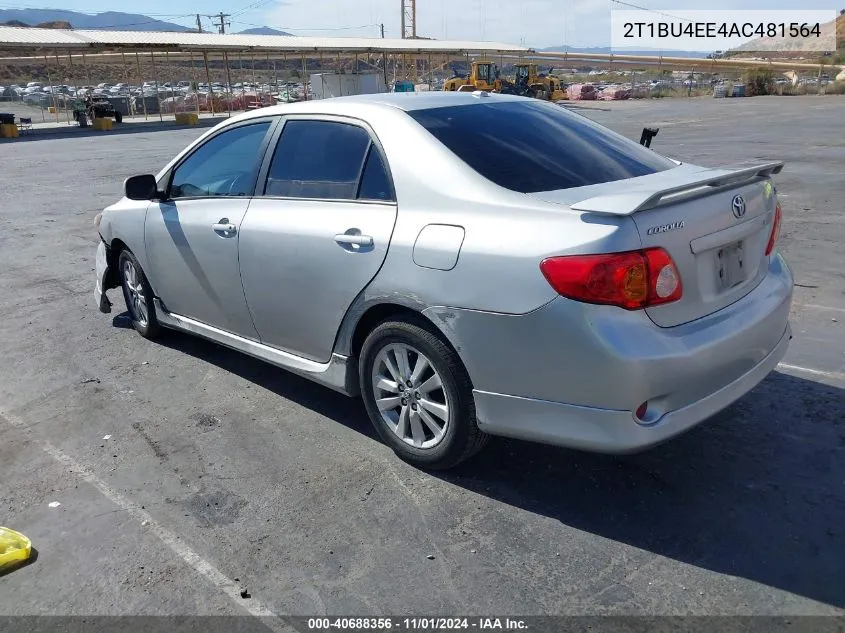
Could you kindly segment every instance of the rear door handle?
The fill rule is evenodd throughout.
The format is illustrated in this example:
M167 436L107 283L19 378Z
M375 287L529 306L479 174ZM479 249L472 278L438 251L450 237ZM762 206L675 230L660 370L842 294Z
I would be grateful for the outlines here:
M230 234L226 236L233 236L237 231L237 226L229 222L228 223L228 219L224 218L219 222L212 225L212 228L215 232L228 234Z
M342 234L337 234L334 239L337 243L343 245L351 245L364 246L369 247L374 245L374 241L372 236L364 235Z

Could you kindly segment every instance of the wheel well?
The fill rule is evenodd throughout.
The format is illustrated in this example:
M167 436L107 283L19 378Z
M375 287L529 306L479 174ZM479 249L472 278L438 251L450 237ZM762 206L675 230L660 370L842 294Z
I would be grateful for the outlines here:
M380 322L401 317L408 317L429 323L435 332L441 332L428 317L414 309L394 303L382 303L367 310L361 317L355 327L355 332L352 336L352 344L350 348L351 356L360 358L361 350L367 337L376 327ZM444 338L445 343L451 346L450 342Z
M109 247L111 252L112 256L117 257L121 251L128 248L123 241L115 237L112 241Z
M119 283L118 265L120 253L124 250L129 250L126 244L119 239L114 238L108 248L108 255L109 277L108 283L109 287L117 287Z
M427 326L434 333L440 336L447 347L453 351L469 375L463 360L453 344L434 323L430 318L418 311L408 307L396 304L386 303L371 307L363 314L357 324L351 341L350 356L357 360L352 364L355 371L353 381L357 386L358 380L357 371L360 354L367 336L383 321L405 317L416 321L423 327ZM471 375L469 384L473 384Z

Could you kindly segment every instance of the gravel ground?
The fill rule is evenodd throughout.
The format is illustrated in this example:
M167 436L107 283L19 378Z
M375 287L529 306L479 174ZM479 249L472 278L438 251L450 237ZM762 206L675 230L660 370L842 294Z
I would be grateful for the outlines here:
M797 276L792 345L783 365L750 394L706 424L661 447L635 456L607 457L495 438L481 456L450 474L430 475L406 465L375 439L361 404L244 356L178 333L154 344L134 335L121 314L101 315L93 304L95 213L118 197L125 176L155 170L202 131L191 130L3 143L0 227L0 523L31 536L38 559L0 580L0 614L436 614L844 615L845 605L845 222L842 215L845 99L831 97L578 103L568 106L637 140L644 124L661 127L652 147L677 159L713 166L743 160L785 159L788 167L777 179L785 214L781 245Z

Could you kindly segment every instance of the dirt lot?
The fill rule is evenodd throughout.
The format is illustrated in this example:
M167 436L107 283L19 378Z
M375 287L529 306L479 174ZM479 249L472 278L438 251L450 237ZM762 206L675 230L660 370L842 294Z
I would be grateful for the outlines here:
M748 396L714 419L670 443L637 456L609 457L495 439L484 453L457 472L435 476L408 467L375 439L362 405L279 370L206 342L175 334L156 344L137 337L120 314L102 315L93 304L95 213L119 197L125 176L155 170L201 131L194 130L8 142L0 145L3 165L0 216L0 523L27 533L38 550L38 560L0 580L0 614L578 614L770 614L774 615L845 614L845 255L843 98L798 97L585 104L569 106L635 139L645 124L661 127L652 147L678 159L710 165L747 160L786 159L788 168L776 179L786 215L781 247L795 270L794 340L783 365Z

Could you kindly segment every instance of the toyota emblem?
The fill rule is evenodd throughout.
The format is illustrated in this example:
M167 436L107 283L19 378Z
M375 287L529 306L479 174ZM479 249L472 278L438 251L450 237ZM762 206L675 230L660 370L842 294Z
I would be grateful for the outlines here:
M733 198L732 205L732 211L734 216L738 219L742 218L746 212L746 203L743 196L738 195Z

